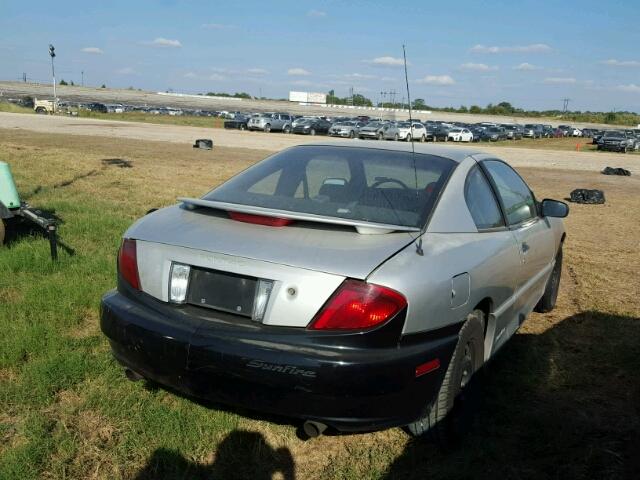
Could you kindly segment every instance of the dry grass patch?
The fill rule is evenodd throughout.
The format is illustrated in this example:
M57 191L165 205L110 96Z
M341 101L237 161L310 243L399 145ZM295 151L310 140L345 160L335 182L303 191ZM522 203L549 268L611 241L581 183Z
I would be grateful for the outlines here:
M65 256L54 268L37 261L20 270L25 290L45 280L77 282L76 288L55 293L55 305L38 303L24 313L25 332L39 334L38 327L59 318L51 308L60 304L69 305L62 328L51 328L16 366L0 370L0 386L20 382L31 361L60 334L51 360L29 378L55 383L62 373L78 381L73 388L65 386L53 398L30 407L15 404L18 415L36 414L54 425L38 434L36 446L56 438L50 452L29 457L38 476L52 478L249 478L256 472L269 472L277 477L292 470L298 478L414 478L418 479L481 478L638 478L639 466L633 463L640 438L640 367L637 354L640 343L639 240L640 182L637 177L608 177L597 173L539 169L519 169L539 197L565 199L574 188L602 188L608 200L605 205L570 205L562 285L557 309L548 315L533 314L489 367L485 400L476 425L459 450L443 454L431 444L411 440L401 429L366 434L326 436L306 442L296 439L294 426L261 421L218 409L207 410L169 392L149 391L139 384L124 383L118 365L106 362L107 341L86 340L99 334L96 303L100 295L114 284L113 278L85 291L92 303L84 303L74 290L93 285L105 268L113 268L117 239L128 223L150 208L174 203L177 196L198 196L265 156L267 152L216 147L211 153L176 144L78 136L60 136L3 130L0 151L11 164L20 189L36 206L56 205L61 216L68 221L60 230L80 252L72 260ZM75 364L58 366L56 361L74 355L80 359L92 358L85 377L75 374ZM23 306L29 299L13 285L0 290L0 297ZM133 167L104 166L102 159L128 159ZM88 270L81 270L82 262L98 259ZM0 407L0 426L9 414ZM25 260L33 254L26 245Z

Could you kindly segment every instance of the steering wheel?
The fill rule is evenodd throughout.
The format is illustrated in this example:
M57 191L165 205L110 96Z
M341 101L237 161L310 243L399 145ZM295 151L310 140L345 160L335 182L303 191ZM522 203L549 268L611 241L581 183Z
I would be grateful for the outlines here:
M388 183L395 183L399 185L403 188L408 190L409 188L405 183L397 179L392 178L388 177L376 177L376 182L371 185L371 188L376 188L383 184Z

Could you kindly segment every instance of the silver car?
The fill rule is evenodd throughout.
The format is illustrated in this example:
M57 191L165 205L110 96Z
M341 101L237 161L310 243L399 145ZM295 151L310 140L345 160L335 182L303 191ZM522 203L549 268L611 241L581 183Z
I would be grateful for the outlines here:
M366 125L362 122L347 121L345 122L334 123L329 130L329 136L335 136L349 138L354 138L358 136L359 130L362 127Z
M277 131L281 131L285 133L290 133L292 128L292 119L291 115L284 113L264 113L250 118L247 124L247 128L250 130L260 130L266 132Z
M101 328L131 380L145 378L192 396L300 419L308 435L318 435L328 426L343 431L369 430L404 425L416 436L431 430L447 436L449 421L461 412L453 407L456 397L472 388L474 374L509 340L532 310L547 312L554 307L559 287L567 205L550 199L539 202L517 172L498 158L471 149L417 145L413 154L410 144L331 142L292 147L256 164L200 198L181 198L179 204L147 214L125 232L118 256L118 287L102 298Z
M416 141L425 142L427 137L427 132L425 127L423 124L415 122L411 124L408 122L396 122L385 125L383 128L383 137L385 140L406 141Z
M383 129L386 123L375 121L368 123L364 126L360 128L358 134L358 138L363 139L374 139L383 140Z

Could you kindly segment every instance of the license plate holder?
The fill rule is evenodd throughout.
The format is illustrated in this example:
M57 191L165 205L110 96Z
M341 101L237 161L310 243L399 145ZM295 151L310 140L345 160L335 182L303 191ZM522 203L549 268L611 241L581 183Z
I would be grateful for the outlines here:
M189 290L187 296L187 303L244 316L251 318L253 311L258 282L257 278L244 276L232 273L198 268L192 268L189 283Z

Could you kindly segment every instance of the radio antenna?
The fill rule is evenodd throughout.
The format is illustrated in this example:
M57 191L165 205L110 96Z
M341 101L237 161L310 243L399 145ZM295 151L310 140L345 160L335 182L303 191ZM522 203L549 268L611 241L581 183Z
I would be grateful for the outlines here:
M403 50L404 68L408 104L409 122L410 125L409 130L411 137L412 158L414 173L416 197L419 198L418 188L417 169L416 165L415 150L413 134L414 133L413 126L411 103L408 75L405 44L402 45ZM421 256L424 254L422 247L422 236L420 235L416 242L416 253Z

